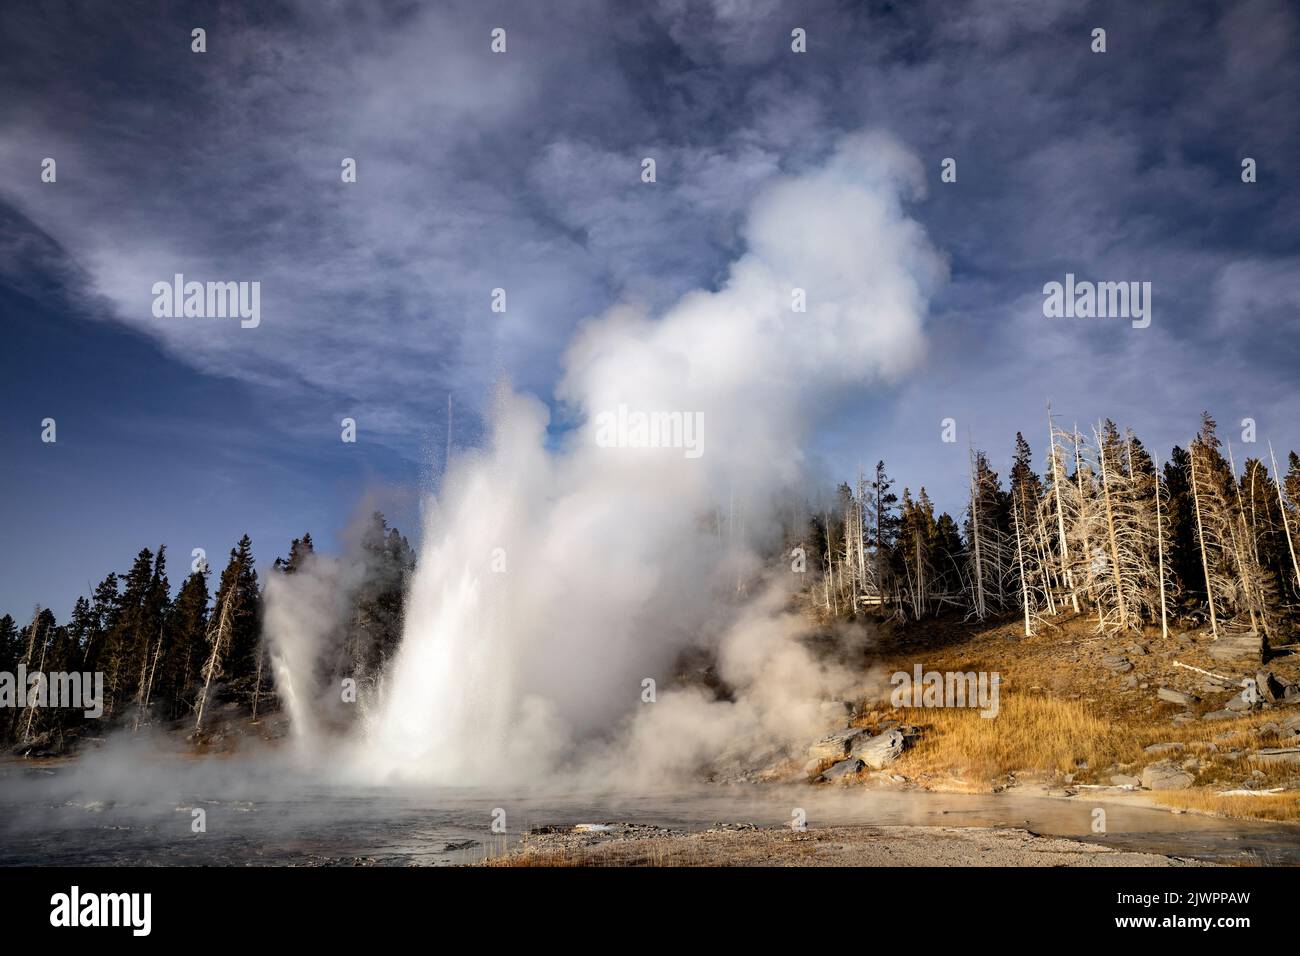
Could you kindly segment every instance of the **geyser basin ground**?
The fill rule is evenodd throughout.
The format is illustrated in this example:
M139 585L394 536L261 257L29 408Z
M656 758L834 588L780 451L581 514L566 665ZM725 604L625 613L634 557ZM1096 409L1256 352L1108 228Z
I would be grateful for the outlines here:
M1233 864L1300 864L1300 843L1295 826L1222 819L1107 803L1107 834L1090 833L1094 802L1006 794L976 795L829 789L803 786L703 786L660 793L505 792L347 785L293 769L274 757L219 759L168 758L142 762L72 761L42 764L11 760L0 763L0 861L7 865L339 865L448 865L474 863L509 852L533 828L619 821L698 831L723 823L747 823L763 828L789 827L794 808L803 808L810 830L858 826L1017 828L1113 848ZM927 863L923 831L908 839L918 844L905 862ZM492 833L493 810L505 809L506 835ZM206 833L192 833L193 809L204 809ZM1032 844L1021 862L1034 862Z

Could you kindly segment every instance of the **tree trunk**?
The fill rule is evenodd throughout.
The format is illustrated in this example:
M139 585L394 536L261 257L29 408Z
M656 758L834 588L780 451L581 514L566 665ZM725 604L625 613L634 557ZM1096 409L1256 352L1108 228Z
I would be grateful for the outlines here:
M1061 478L1058 467L1059 463L1055 451L1055 430L1052 422L1049 403L1048 409L1049 427L1049 454L1053 472L1053 489L1055 498L1058 524L1058 536L1061 553L1061 566L1065 583L1069 588L1073 609L1076 614L1080 611L1076 589L1073 583L1073 576L1068 561L1068 547L1059 484Z
M1013 508L1013 520L1016 537L1017 553L1022 593L1022 602L1024 614L1025 637L1032 636L1029 605L1029 594L1025 570L1019 518L1019 508Z
M1197 442L1193 440L1191 447L1190 461L1192 474L1192 489L1194 501L1194 510L1196 515L1199 546L1207 592L1207 599L1213 638L1217 641L1218 635L1217 622L1212 583L1206 553L1203 523L1196 469Z
M1153 454L1153 463L1155 475L1155 488L1158 562L1159 594L1161 619L1162 637L1168 638L1164 561L1164 539L1162 523L1160 472L1158 456Z
M1123 590L1123 586L1110 490L1105 445L1098 435L1098 458L1102 476L1102 484L1107 520L1109 541L1112 561L1112 574L1116 590L1117 604L1121 627L1127 627L1128 621Z

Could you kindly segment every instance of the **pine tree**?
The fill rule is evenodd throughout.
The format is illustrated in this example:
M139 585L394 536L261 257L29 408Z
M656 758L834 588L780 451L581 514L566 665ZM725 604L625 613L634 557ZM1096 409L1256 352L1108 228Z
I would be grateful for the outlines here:
M178 717L197 704L197 691L195 684L205 657L209 595L207 583L208 571L204 570L192 572L186 579L171 608L166 627L167 641L159 667L157 696L166 701L169 715Z
M931 604L931 594L935 589L934 550L939 533L933 512L933 505L923 487L915 501L911 498L910 490L905 488L902 498L900 525L895 552L897 564L896 576L903 580L906 598L913 617L918 620L927 612Z
M16 670L20 654L20 641L19 632L13 617L5 613L0 619L0 671L12 673Z
M160 545L155 557L149 588L142 610L139 625L139 638L136 654L138 665L138 675L135 696L135 727L137 730L141 721L145 716L152 698L152 689L164 643L164 626L170 603L170 586L166 573L165 545Z
M375 511L361 538L360 545L366 573L355 594L353 615L345 634L342 658L336 668L339 673L355 676L359 684L364 681L376 686L387 662L394 654L401 639L405 595L409 578L415 567L415 556L406 538L393 528L389 528L383 514ZM834 561L834 552L830 552L828 562Z
M1300 543L1297 539L1300 535L1300 528L1296 528L1295 500L1287 497L1282 479L1278 472L1276 461L1270 442L1270 460L1274 470L1274 489L1277 495L1278 515L1281 522L1290 564L1288 568L1284 568L1281 575L1292 595L1295 606L1300 607ZM1300 485L1300 462L1293 451L1291 457L1291 470Z
M105 672L105 715L112 717L120 702L130 700L134 695L135 688L132 664L138 662L142 647L146 641L149 624L149 605L154 570L152 553L146 547L139 552L131 568L124 577L124 588L118 601L113 625L106 634L104 647L98 663Z
M886 474L884 461L880 460L875 468L872 480L867 486L867 496L865 506L865 535L872 549L869 566L875 592L879 594L883 602L892 589L892 583L889 579L890 553L899 529L899 517L897 513L898 496L891 491L894 481Z
M277 557L273 565L275 570L284 573L294 573L301 569L310 556L314 554L314 545L310 533L305 533L302 538L294 538L291 543L289 555L287 559Z
M229 650L229 655L223 666L230 681L245 685L245 700L251 700L251 685L257 666L257 658L260 651L260 592L250 537L245 533L231 552L231 560L227 570L237 569L235 582L228 582L224 572L215 602L220 604L224 597L223 590L231 586L235 587Z
M1195 510L1191 487L1191 460L1189 452L1175 445L1169 461L1164 464L1162 484L1166 492L1166 508L1164 518L1167 525L1168 559L1178 595L1174 603L1186 612L1205 604L1204 580L1200 563Z
M206 637L206 658L200 670L202 686L197 701L196 731L201 732L204 713L211 699L216 681L225 676L229 685L252 684L256 666L255 654L260 645L260 597L249 537L245 534L230 552L228 565L222 573ZM250 685L247 699L251 701L253 689Z
M109 653L109 635L116 630L121 612L121 600L117 573L110 572L96 587L92 595L90 629L83 654L84 666L88 671L104 671Z
M86 654L95 635L95 620L90 601L85 596L79 596L75 604L68 626L72 655L71 669L85 670Z
M1236 483L1230 466L1221 453L1214 418L1206 411L1202 417L1202 427L1191 448L1192 488L1211 629L1217 638L1222 628L1259 630L1267 624L1261 617L1260 592L1262 585L1245 536L1245 528L1236 493Z
M1014 572L1014 540L1006 530L1009 520L1008 496L1002 490L998 474L990 468L985 453L971 448L970 494L965 525L966 561L965 575L969 594L970 615L981 621L990 614L1000 612L1008 606L1008 583Z

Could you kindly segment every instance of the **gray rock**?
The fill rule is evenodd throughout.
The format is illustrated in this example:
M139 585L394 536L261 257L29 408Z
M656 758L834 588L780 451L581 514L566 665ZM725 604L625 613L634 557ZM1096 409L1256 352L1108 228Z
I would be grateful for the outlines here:
M845 782L863 768L863 762L855 758L849 758L835 764L824 772L820 779L825 782Z
M861 760L872 769L879 770L891 763L902 753L906 743L906 737L902 731L896 728L874 737L858 739L853 747L852 756Z
M1255 702L1247 700L1243 691L1230 698L1224 706L1227 710L1241 713L1248 712L1255 707Z
M1148 654L1148 649L1145 645L1138 643L1135 643L1128 645L1127 650L1136 656L1144 656Z
M1166 687L1160 687L1157 691L1157 697L1162 700L1182 705L1190 705L1200 700L1194 695Z
M1148 754L1156 755L1181 752L1184 748L1184 744L1179 742L1165 742L1150 745L1144 748L1144 752Z
M1126 657L1119 655L1107 655L1102 657L1102 665L1111 670L1117 673L1125 673L1133 669L1133 665Z
M1250 755L1249 758L1252 762L1269 765L1300 765L1300 747L1290 747L1286 748L1266 748Z
M1261 650L1261 640L1258 634L1253 632L1241 634L1222 634L1219 639L1210 643L1207 648L1209 655L1216 660L1232 660L1247 657L1259 657Z
M1136 787L1142 783L1139 778L1131 775L1121 774L1115 774L1110 777L1110 781L1113 786L1129 786Z
M1265 700L1275 703L1281 702L1284 698L1286 688L1273 674L1270 670L1258 670L1255 676L1256 685L1260 694Z
M810 747L808 751L810 758L821 760L839 760L848 756L852 748L853 742L866 732L861 728L848 728L827 735L819 740Z
M1194 780L1193 775L1185 771L1168 761L1161 761L1144 768L1141 775L1141 782L1144 787L1153 790L1176 790L1185 789L1191 786Z
M1222 709L1220 710L1205 713L1202 718L1204 720L1216 720L1234 718L1240 715L1230 710Z

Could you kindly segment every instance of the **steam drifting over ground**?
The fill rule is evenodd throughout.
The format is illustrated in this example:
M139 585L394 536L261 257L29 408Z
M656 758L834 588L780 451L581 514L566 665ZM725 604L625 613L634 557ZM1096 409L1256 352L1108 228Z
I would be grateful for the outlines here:
M469 785L537 782L562 769L604 779L659 780L751 742L755 752L806 738L823 724L822 701L862 682L832 665L818 664L797 640L806 625L787 611L782 576L759 572L757 551L775 541L774 503L804 475L804 441L848 392L908 369L923 349L922 323L930 293L946 276L945 263L903 205L924 191L917 158L883 135L847 137L819 169L778 181L755 199L744 232L746 248L719 289L692 291L660 318L624 305L589 323L570 346L558 395L580 421L557 452L547 448L548 411L539 400L501 388L490 447L454 461L429 520L409 599L403 643L356 748L358 772L374 780L410 778ZM296 719L308 691L303 679L313 633L327 633L330 600L316 566L269 591L267 629L277 650L276 679ZM594 422L621 406L635 412L695 415L703 454L688 457L681 448L601 447ZM731 701L710 701L698 690L670 690L671 665L681 650L695 644L717 650L720 677L736 691ZM743 515L743 531L719 537L712 519L720 506ZM644 677L663 688L655 703L641 700ZM738 601L737 580L770 578ZM792 308L797 289L806 292L806 312ZM313 733L311 718L294 720L299 733Z

